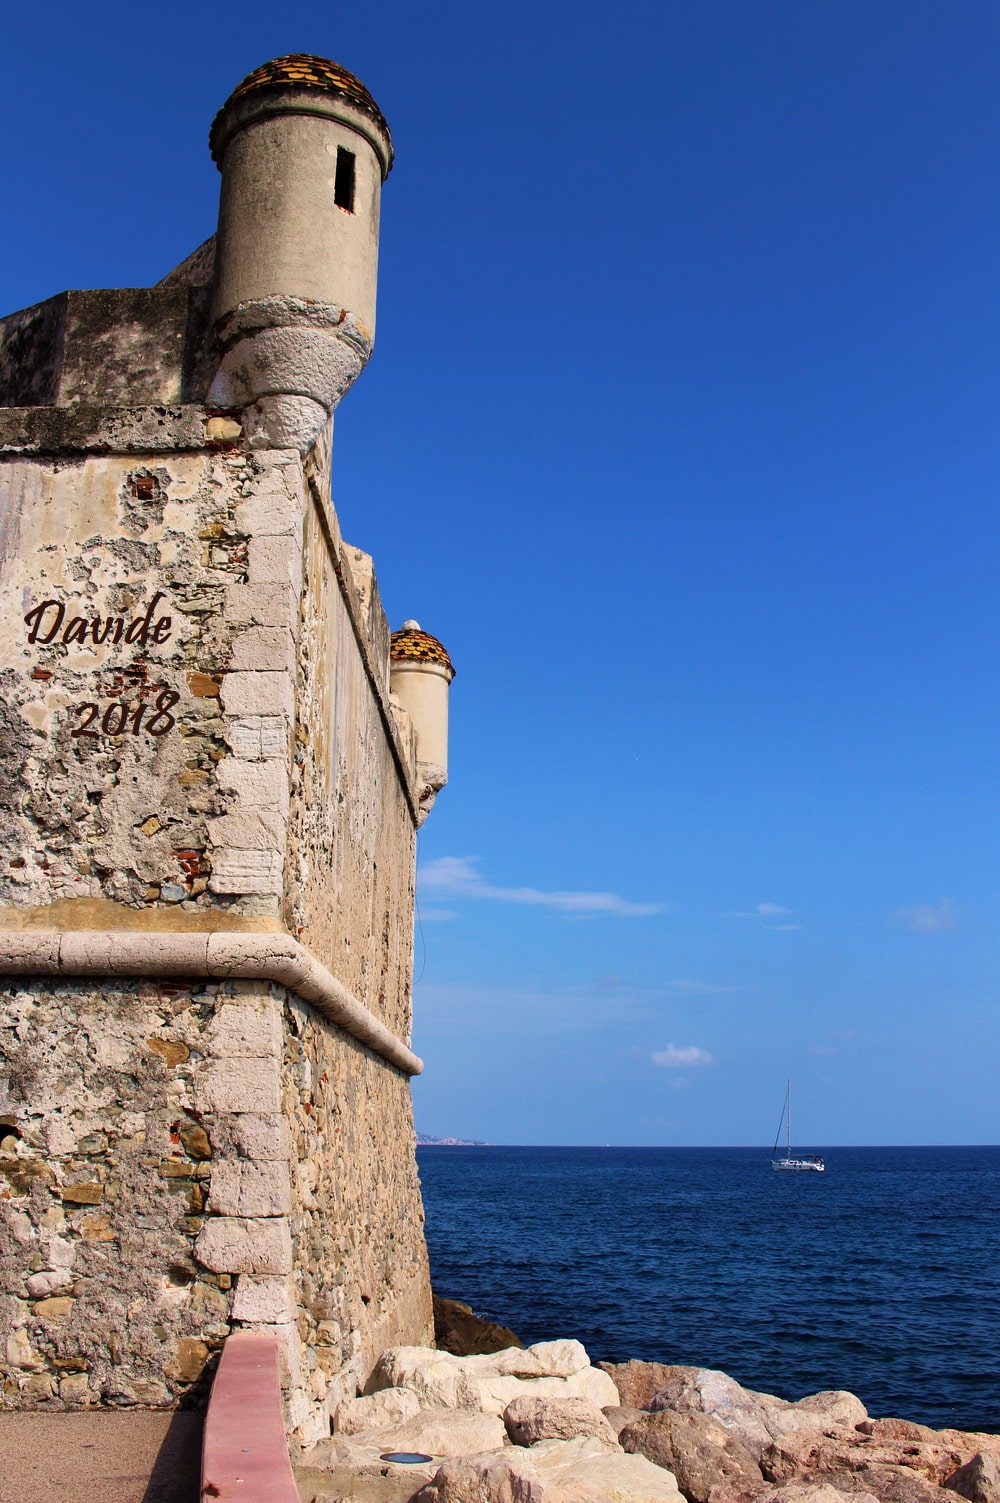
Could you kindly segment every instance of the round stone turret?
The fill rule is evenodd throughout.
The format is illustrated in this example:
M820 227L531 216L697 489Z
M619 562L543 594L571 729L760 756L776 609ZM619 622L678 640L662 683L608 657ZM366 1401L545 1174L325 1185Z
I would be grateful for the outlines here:
M262 65L237 86L212 123L209 146L222 174L213 309L221 360L208 400L225 407L253 407L245 426L263 442L307 448L369 357L374 339L381 184L392 167L393 149L387 122L364 84L335 62L307 55L291 55Z
M447 780L448 744L448 706L449 686L456 673L449 656L439 640L422 629L417 621L409 620L390 637L390 690L410 718L415 732L418 778L421 784L421 808L426 814L436 794Z

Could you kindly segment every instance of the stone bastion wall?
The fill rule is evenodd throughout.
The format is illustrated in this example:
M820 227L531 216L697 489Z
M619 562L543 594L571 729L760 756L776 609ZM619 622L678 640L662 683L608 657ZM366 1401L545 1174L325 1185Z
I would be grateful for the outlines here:
M31 376L48 405L0 406L0 970L0 1403L11 1407L199 1403L219 1345L235 1326L276 1328L284 1343L289 1429L304 1443L328 1433L330 1408L362 1384L384 1345L431 1341L431 1309L408 1080L418 1067L409 1043L415 834L421 816L412 725L388 692L388 631L368 558L342 542L329 498L330 426L306 452L245 435L239 416L178 398L132 406L62 401Z

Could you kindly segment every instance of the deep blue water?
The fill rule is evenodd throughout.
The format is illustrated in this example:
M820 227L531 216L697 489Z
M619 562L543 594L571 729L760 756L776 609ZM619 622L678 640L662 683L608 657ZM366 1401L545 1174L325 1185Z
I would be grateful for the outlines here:
M513 1328L526 1343L560 1336L580 1338L595 1361L640 1358L723 1369L745 1385L795 1399L820 1389L844 1388L859 1394L872 1415L897 1415L932 1425L1000 1431L1000 1147L829 1149L826 1175L773 1173L767 1149L425 1148L418 1151L434 1288Z

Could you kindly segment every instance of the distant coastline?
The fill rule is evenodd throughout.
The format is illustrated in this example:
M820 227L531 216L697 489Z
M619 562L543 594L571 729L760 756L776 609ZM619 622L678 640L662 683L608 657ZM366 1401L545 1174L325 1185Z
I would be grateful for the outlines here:
M479 1140L465 1140L454 1137L437 1137L417 1132L416 1137L417 1146L491 1146L487 1143Z

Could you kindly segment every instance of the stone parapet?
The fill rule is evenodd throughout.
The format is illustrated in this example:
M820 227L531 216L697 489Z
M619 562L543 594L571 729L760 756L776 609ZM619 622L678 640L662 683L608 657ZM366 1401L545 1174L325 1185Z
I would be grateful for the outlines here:
M0 407L134 407L140 404L175 404L203 398L210 373L207 364L207 289L188 285L67 292L0 319Z
M243 434L238 419L198 404L177 404L130 407L58 406L0 407L0 456L60 456L68 454L153 454L225 449Z

